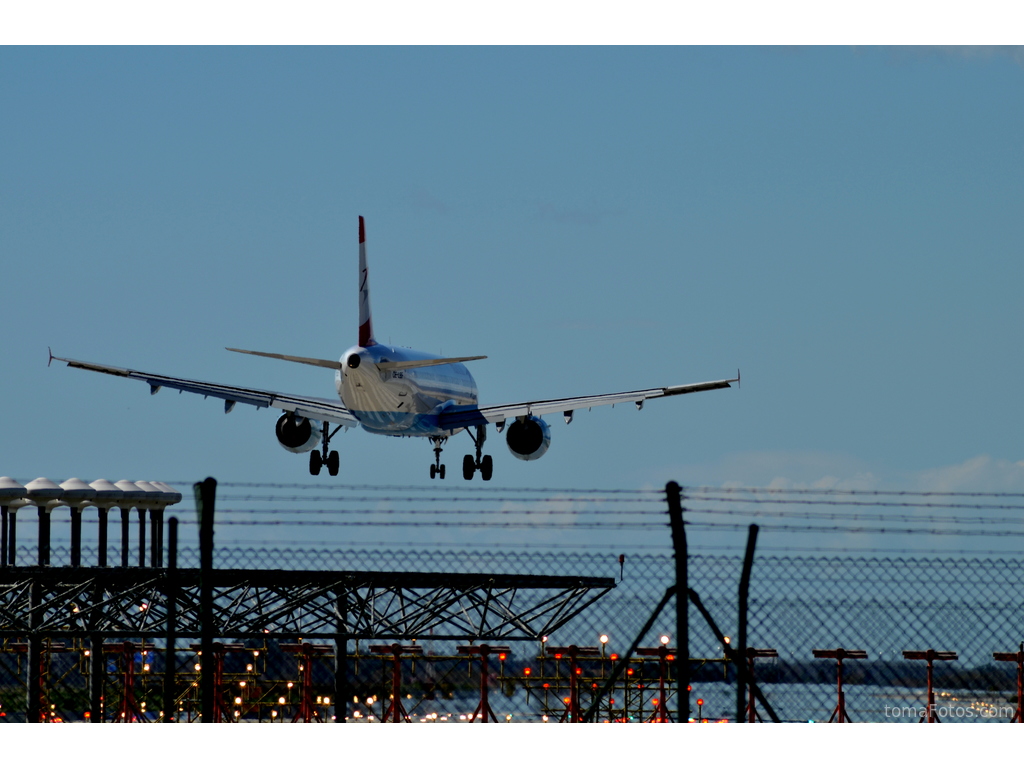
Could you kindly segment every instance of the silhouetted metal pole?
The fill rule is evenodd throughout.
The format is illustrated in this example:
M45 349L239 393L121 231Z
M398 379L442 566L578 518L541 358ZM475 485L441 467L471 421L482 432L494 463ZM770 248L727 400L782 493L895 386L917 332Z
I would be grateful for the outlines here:
M759 527L755 524L750 524L749 531L739 587L738 602L738 646L735 650L736 657L737 683L737 710L736 723L745 722L746 704L747 646L747 618L749 585L757 537Z
M212 583L214 532L214 512L217 480L209 477L193 486L199 525L200 565L200 601L201 665L200 683L201 701L201 721L205 723L214 722L214 678L216 665L213 658L213 587Z
M675 560L676 578L677 643L676 674L678 697L678 722L685 723L689 721L689 678L688 611L688 559L686 535L684 526L681 488L676 482L672 481L666 485L666 493Z
M342 723L347 722L347 709L350 695L348 681L348 588L346 583L337 595L336 604L337 613L335 642L336 646L335 675L335 722Z
M27 697L26 718L28 723L37 723L42 722L42 687L43 663L42 644L43 640L37 629L42 624L42 586L37 579L33 579L30 585L30 632L28 636L27 671L28 682L27 689ZM44 508L40 507L40 520L42 517Z
M177 722L175 675L176 671L177 607L177 559L178 519L172 516L168 521L168 564L166 582L167 617L166 619L167 629L164 676L163 674L164 722Z

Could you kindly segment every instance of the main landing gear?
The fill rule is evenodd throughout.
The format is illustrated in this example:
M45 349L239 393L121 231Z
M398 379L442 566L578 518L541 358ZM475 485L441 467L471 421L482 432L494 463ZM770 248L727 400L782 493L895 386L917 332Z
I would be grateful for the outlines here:
M341 424L331 432L328 423L324 421L322 435L322 451L315 449L311 450L309 466L310 474L315 476L320 474L321 467L326 465L331 476L337 476L340 468L340 458L337 451L328 452L330 439L341 428Z
M493 471L493 463L491 455L482 455L483 446L486 439L486 425L477 426L474 439L475 449L475 455L466 454L463 461L463 476L465 480L472 480L476 471L480 470L481 478L485 481L490 481ZM447 437L430 437L434 445L435 462L430 467L430 479L440 478L445 479L445 465L441 463L440 459L443 443L447 441Z
M430 466L430 478L434 479L438 477L443 480L445 477L445 465L440 463L440 458L442 450L442 444L448 439L445 437L434 437L430 438L434 445L435 462Z
M472 480L476 470L480 470L482 480L487 481L491 480L493 469L493 461L490 455L481 456L484 443L486 439L486 425L476 426L476 434L474 438L475 448L475 457L468 454L464 456L463 465L463 475L465 480Z

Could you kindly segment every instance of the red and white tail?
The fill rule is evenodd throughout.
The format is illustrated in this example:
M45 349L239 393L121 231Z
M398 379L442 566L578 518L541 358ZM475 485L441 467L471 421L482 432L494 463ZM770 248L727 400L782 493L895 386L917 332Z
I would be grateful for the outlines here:
M365 228L364 218L359 215L359 333L358 344L363 348L374 344L369 295L368 274L366 255Z

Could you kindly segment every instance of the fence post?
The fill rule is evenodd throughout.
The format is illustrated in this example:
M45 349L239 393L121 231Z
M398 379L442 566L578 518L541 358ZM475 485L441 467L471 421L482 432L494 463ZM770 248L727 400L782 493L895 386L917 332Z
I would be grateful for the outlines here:
M163 722L177 722L175 675L176 671L177 591L177 556L178 520L173 515L168 521L168 564L166 576L166 586L167 614L166 621L167 631L163 681L164 715Z
M347 722L347 715L348 703L350 695L348 683L348 584L346 583L338 593L336 603L336 631L335 640L336 648L335 671L335 722L342 723Z
M30 585L30 632L28 636L27 663L27 722L32 723L42 722L42 680L43 668L42 637L37 630L42 622L42 586L38 577L33 579ZM43 519L43 507L40 507L40 520Z
M200 565L200 611L201 657L200 663L201 721L205 723L215 722L214 716L215 682L214 678L216 665L213 658L213 607L212 586L215 494L217 482L211 476L193 486L199 525Z
M666 493L674 553L676 573L677 651L676 664L678 723L686 723L689 719L689 663L688 622L689 592L687 567L688 563L687 544L683 518L682 495L680 486L671 480L666 486Z
M735 652L737 656L736 666L737 674L737 710L736 723L745 722L746 700L746 681L747 671L746 667L747 651L747 618L749 585L757 537L759 527L755 524L750 524L749 531L739 587L738 622L738 647Z

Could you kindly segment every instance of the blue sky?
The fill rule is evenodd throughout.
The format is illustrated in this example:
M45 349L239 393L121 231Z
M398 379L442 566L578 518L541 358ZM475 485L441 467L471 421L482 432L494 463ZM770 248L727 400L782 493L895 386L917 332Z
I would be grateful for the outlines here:
M307 482L306 460L276 445L273 414L169 392L151 397L145 385L46 364L47 345L58 355L182 376L322 396L333 394L329 372L226 353L227 346L330 358L354 343L356 328L356 220L366 215L375 329L380 340L451 355L489 355L472 366L484 403L696 382L743 373L743 388L579 414L571 426L552 419L553 447L539 462L518 462L492 432L496 483L515 487L638 488L680 483L1024 491L1021 439L1021 243L1024 237L1024 55L1015 50L814 47L552 48L0 48L0 244L4 290L1 473L25 480L38 476ZM342 482L426 484L430 443L351 432L337 437ZM470 438L457 435L444 453L449 470L457 470ZM445 486L463 486L459 471L450 471Z

